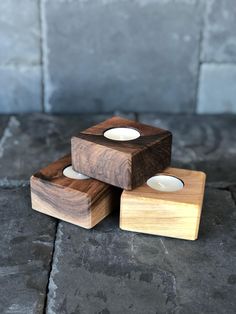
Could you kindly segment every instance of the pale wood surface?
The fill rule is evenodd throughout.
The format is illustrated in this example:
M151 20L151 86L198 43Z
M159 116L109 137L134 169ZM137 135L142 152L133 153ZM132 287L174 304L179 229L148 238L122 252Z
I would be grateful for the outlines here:
M166 236L192 240L196 239L198 235L199 224L201 215L205 184L205 175L203 172L172 168L168 168L164 171L160 173L164 174L174 176L180 179L184 182L184 188L175 192L163 192L155 190L148 186L146 183L139 187L131 191L123 191L121 198L120 227L125 230L147 233Z

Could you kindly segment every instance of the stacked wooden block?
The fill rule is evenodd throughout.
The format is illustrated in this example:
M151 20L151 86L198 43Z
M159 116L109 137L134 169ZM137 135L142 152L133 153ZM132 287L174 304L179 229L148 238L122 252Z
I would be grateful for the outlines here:
M42 169L31 177L31 196L33 209L43 213L66 221L88 229L93 227L102 220L115 208L120 205L120 228L125 230L185 239L192 240L197 239L205 185L205 174L201 172L173 168L169 167L171 162L172 133L168 131L118 117L113 117L74 136L71 141L71 153L57 161Z

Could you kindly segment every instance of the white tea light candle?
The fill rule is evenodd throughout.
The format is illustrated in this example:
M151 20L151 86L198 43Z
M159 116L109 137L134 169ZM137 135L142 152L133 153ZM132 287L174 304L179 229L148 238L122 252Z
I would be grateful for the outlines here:
M75 171L76 170L73 170L72 166L70 166L66 167L63 171L63 174L64 176L70 178L70 179L74 179L81 180L87 179L91 178L87 176Z
M132 128L120 127L116 127L118 128L113 128L108 130L104 132L104 136L109 139L117 141L127 141L137 139L139 136L140 138L140 133L136 130Z
M152 177L147 180L147 185L153 189L164 192L174 192L182 189L184 185L183 181L175 177L167 175L157 175Z

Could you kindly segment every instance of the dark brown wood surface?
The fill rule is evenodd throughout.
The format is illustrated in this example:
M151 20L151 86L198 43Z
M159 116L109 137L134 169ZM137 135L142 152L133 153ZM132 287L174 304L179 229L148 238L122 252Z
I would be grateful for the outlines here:
M63 175L63 171L67 166L71 165L71 156L68 155L42 169L31 177L31 196L33 209L49 215L72 223L87 228L91 228L94 226L111 212L113 208L119 206L119 198L120 190L100 181L92 179L79 180L67 178Z
M169 131L154 127L118 117L113 117L80 133L76 136L72 137L72 163L75 170L102 181L128 190L140 185L149 177L159 171L164 169L170 165L171 157L171 151L172 135ZM133 128L140 132L140 137L136 139L128 141L117 141L108 139L103 135L106 130L117 127L124 127Z

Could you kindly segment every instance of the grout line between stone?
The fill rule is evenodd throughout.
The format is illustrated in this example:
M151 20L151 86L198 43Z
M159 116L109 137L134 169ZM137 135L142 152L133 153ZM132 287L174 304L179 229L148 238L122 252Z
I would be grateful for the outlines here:
M39 13L39 17L40 35L40 51L41 69L41 104L42 112L45 112L45 82L44 65L44 51L43 47L44 41L43 22L42 14L43 14L42 4L42 0L38 0Z
M51 259L49 267L48 276L48 281L46 287L44 303L43 309L43 313L46 314L47 312L48 305L50 284L50 280L53 268L55 257L55 253L56 245L58 237L59 226L60 222L59 220L56 220L55 230L55 234L54 239L52 252Z
M223 66L227 65L232 66L236 66L236 62L228 61L200 61L200 64L203 65L210 65Z
M14 62L10 62L8 63L0 63L0 68L3 69L7 68L10 69L26 69L34 67L38 67L41 66L41 63L35 62L28 62L20 63Z
M197 113L198 113L199 94L200 83L201 73L201 67L202 63L201 62L203 47L204 36L205 26L205 18L206 20L205 11L207 10L204 10L204 15L200 22L201 24L199 36L199 44L198 59L197 76L196 86L195 91L195 105L194 112ZM203 4L206 5L208 4Z

